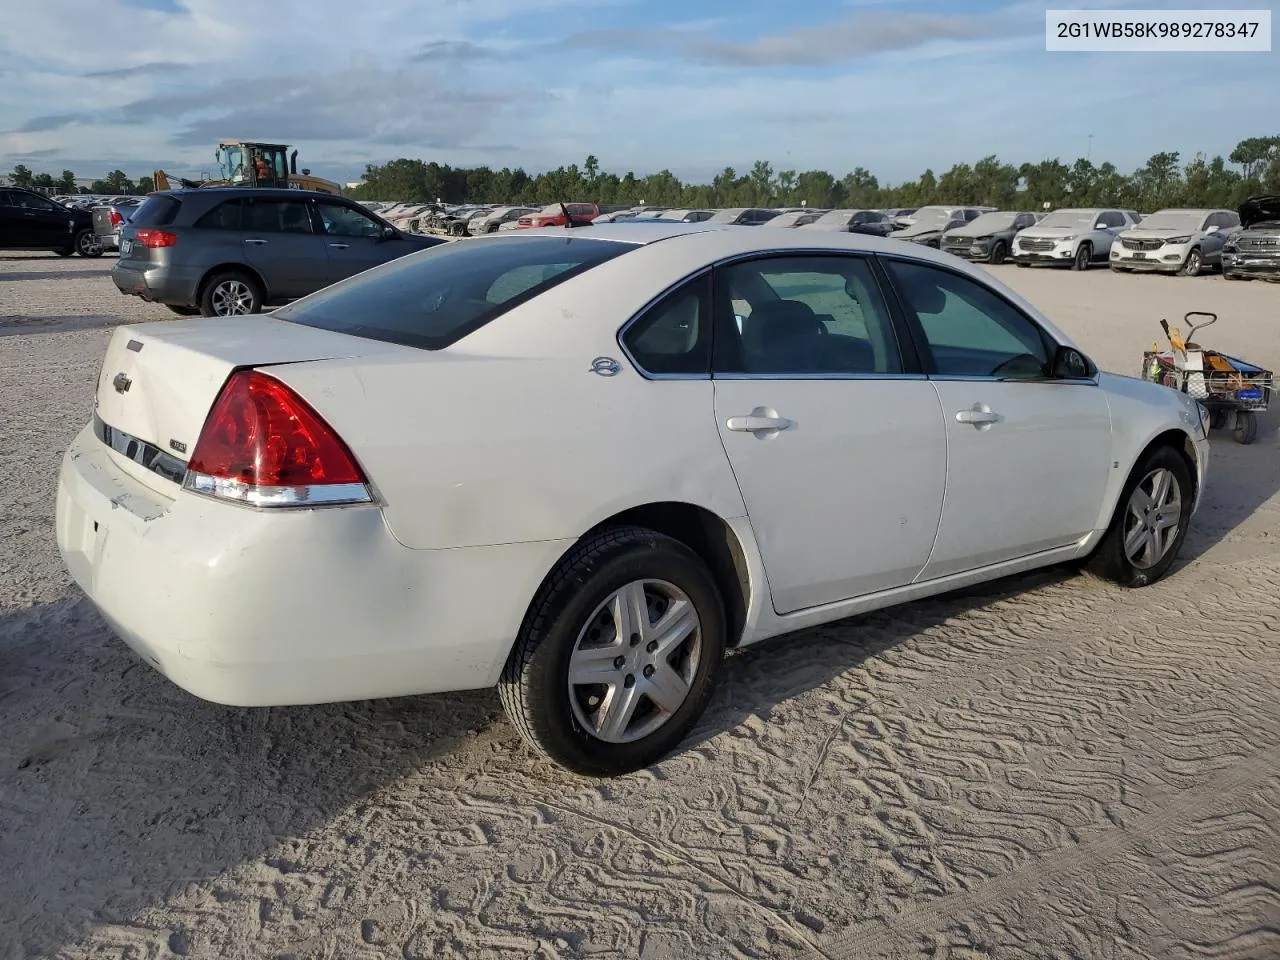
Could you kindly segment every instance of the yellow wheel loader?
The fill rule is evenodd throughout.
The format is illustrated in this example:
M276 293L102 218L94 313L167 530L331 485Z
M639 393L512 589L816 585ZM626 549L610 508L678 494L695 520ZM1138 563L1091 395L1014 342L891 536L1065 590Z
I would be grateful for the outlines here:
M227 140L220 143L214 154L221 174L217 179L194 181L175 177L178 186L189 188L220 186L247 186L301 189L340 194L342 189L338 183L313 175L306 169L299 173L296 166L297 149L290 154L288 145L234 140ZM156 191L171 189L175 185L162 169L153 172L153 184Z

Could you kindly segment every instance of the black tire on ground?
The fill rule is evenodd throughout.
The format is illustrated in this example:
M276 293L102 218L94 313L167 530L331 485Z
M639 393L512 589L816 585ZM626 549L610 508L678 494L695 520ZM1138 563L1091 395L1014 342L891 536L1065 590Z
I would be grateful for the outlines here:
M246 272L238 270L228 270L217 273L206 281L200 294L199 313L206 317L260 313L263 305L263 291L256 278ZM232 309L227 305L233 301L240 303L242 308Z
M64 248L57 249L53 252L60 257L70 257L76 252L74 247L66 247Z
M186 305L164 304L170 311L181 316L196 316L200 315L201 311L199 307L185 306Z
M1002 241L997 241L990 254L989 261L992 265L1000 265L1005 262L1007 254L1007 245Z
M88 227L77 232L75 239L75 251L81 256L89 258L97 258L103 256L104 248L98 240L93 230Z
M1181 273L1185 276L1190 277L1197 277L1203 270L1204 265L1200 249L1195 246L1188 254L1187 258L1181 269Z
M575 772L595 776L612 776L643 768L667 754L681 742L709 703L726 644L726 621L722 598L704 563L682 543L648 529L622 525L604 529L583 539L558 563L532 602L499 682L499 697L514 727L536 751ZM590 699L573 701L568 678L570 658L603 603L614 593L639 580L666 582L684 593L698 615L700 650L683 702L659 728L630 742L607 742L585 727L577 714L597 705Z
M1237 411L1235 425L1233 431L1233 439L1238 443L1245 445L1251 444L1256 441L1259 429L1257 416L1254 412L1245 410Z
M1086 241L1079 246L1072 261L1071 268L1077 271L1082 271L1087 270L1091 262L1092 256L1092 244Z
M1137 464L1121 492L1110 527L1086 562L1087 569L1096 575L1131 588L1148 586L1162 578L1175 561L1186 535L1193 503L1194 491L1190 468L1182 455L1170 446L1160 446L1151 451ZM1153 471L1167 470L1176 484L1180 508L1177 527L1173 541L1157 562L1145 568L1137 566L1125 552L1125 538L1144 522L1130 510L1130 503L1139 484L1146 484Z

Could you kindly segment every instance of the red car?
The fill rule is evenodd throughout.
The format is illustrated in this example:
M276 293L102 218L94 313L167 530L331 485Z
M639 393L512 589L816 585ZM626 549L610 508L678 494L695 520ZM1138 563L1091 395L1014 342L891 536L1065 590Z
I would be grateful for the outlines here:
M517 229L565 226L565 218L561 203L546 205L538 213L525 216L517 219ZM581 225L589 224L602 212L596 203L568 203L563 205L567 209L574 224Z

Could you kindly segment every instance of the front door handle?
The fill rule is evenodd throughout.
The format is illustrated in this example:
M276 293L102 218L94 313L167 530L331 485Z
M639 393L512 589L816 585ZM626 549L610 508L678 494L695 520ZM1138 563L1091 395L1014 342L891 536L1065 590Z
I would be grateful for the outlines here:
M244 241L246 244L259 245L264 245L268 243L268 241L264 239L255 238L251 238Z
M778 416L776 412L771 409L763 407L757 407L748 415L744 416L730 417L726 422L727 429L736 432L749 432L758 437L771 436L782 430L790 429L795 425L794 421Z
M331 243L327 245L331 248L343 250L349 249L349 244L343 243Z
M972 425L979 429L987 428L992 424L999 422L1004 418L1000 415L991 410L985 403L975 403L970 409L958 411L955 416L957 422Z

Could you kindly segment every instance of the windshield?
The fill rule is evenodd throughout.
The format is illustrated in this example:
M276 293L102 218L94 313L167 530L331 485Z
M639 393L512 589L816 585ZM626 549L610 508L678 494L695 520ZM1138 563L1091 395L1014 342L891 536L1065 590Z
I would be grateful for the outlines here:
M1014 212L993 212L980 215L967 225L966 232L974 232L985 231L994 232L1010 228L1018 214Z
M842 225L847 224L853 215L854 211L848 210L835 210L824 214L813 222L824 225L831 224L838 224Z
M636 248L633 244L574 237L515 237L444 244L384 264L274 311L272 317L308 326L429 350L445 348L506 312L578 274Z
M1199 212L1171 211L1159 211L1143 219L1139 225L1139 229L1163 231L1168 230L1178 230L1189 233L1199 230L1207 214Z
M1099 211L1093 210L1068 210L1055 211L1049 214L1039 222L1038 227L1059 228L1071 228L1083 226L1091 227L1099 215Z
M218 154L218 159L222 179L234 181L247 179L248 174L244 161L244 150L238 146L219 147Z
M914 234L941 230L957 216L947 208L935 207L927 207L919 209L914 215L914 222L897 233L901 234Z

